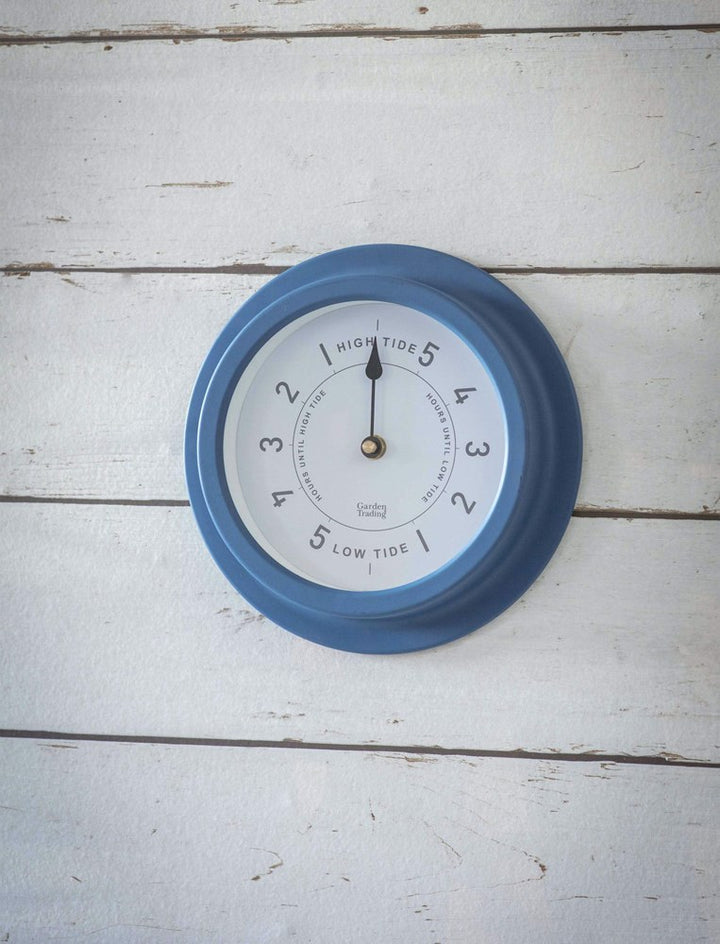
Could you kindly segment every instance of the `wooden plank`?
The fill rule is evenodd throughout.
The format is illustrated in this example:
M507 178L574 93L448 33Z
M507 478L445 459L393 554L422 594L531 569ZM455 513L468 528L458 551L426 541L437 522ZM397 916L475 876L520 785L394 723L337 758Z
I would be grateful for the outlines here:
M574 519L557 554L541 578L516 605L483 630L436 650L390 657L371 657L339 652L308 643L258 617L220 575L204 547L188 509L21 504L0 505L0 589L3 648L0 727L13 729L337 743L443 746L462 749L680 756L701 761L720 760L717 614L719 522Z
M441 3L423 5L411 0L393 0L392 4L362 0L319 0L276 3L239 3L228 0L206 0L201 4L180 0L155 0L150 8L140 0L105 0L101 7L89 0L75 0L56 7L51 4L29 4L20 0L5 0L0 14L0 34L21 35L92 37L109 33L120 35L164 35L189 32L218 37L235 32L248 34L283 31L348 31L397 30L512 29L662 26L714 23L719 18L715 0L692 0L672 5L662 0L637 0L631 6L618 0L505 0L501 5L493 0L445 0Z
M720 876L716 809L720 800L718 771L548 762L481 760L291 751L5 741L0 747L3 775L0 816L2 909L0 935L17 944L38 944L65 939L122 942L324 941L453 942L501 941L516 944L540 940L637 942L714 941L720 932L716 890Z
M76 273L7 277L2 283L4 397L0 398L0 493L22 496L181 501L186 498L182 458L185 411L199 366L215 337L237 306L264 283L267 277L239 275L118 275ZM517 275L502 277L545 321L567 358L579 393L585 432L585 462L579 502L582 508L643 509L700 513L719 509L715 470L720 463L720 442L717 438L720 277L691 275L597 275L591 276Z
M478 39L411 39L349 38L246 42L140 42L13 46L2 49L3 227L0 244L0 263L108 266L195 266L261 262L284 265L341 245L382 240L432 245L491 267L717 266L720 219L720 112L715 105L720 79L720 33L617 33L488 35Z

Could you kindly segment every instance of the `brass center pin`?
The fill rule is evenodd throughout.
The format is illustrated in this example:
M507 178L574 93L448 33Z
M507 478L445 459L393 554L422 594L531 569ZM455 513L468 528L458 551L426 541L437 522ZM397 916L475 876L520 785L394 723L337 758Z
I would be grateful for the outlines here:
M361 451L364 456L371 459L377 459L381 457L385 454L387 447L386 443L382 437L374 435L365 438L361 444Z

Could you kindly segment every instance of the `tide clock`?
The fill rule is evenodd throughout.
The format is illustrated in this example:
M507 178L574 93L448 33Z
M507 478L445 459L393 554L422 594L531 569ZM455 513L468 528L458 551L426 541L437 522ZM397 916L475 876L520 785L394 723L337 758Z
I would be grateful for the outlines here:
M267 283L239 309L211 348L193 391L186 427L185 456L189 497L200 531L214 560L238 593L273 622L309 640L335 648L366 653L402 652L438 646L478 629L518 599L540 573L559 544L574 507L581 467L581 422L573 384L562 357L546 328L522 300L485 272L454 257L429 249L399 245L366 245L337 250L296 265Z

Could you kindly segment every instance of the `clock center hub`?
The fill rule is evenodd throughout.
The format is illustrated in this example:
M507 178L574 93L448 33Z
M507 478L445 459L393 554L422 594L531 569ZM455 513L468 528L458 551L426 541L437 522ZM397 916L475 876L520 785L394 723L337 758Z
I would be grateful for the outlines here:
M376 435L365 437L361 444L361 451L364 456L370 459L378 459L382 457L387 450L387 444L383 438Z

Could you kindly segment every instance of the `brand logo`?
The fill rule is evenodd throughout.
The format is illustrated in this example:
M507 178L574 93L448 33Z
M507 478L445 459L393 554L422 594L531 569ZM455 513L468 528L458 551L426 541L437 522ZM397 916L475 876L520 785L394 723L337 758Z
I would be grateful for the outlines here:
M369 503L363 502L358 502L356 506L358 517L365 518L376 518L385 520L387 515L387 505L376 502Z

